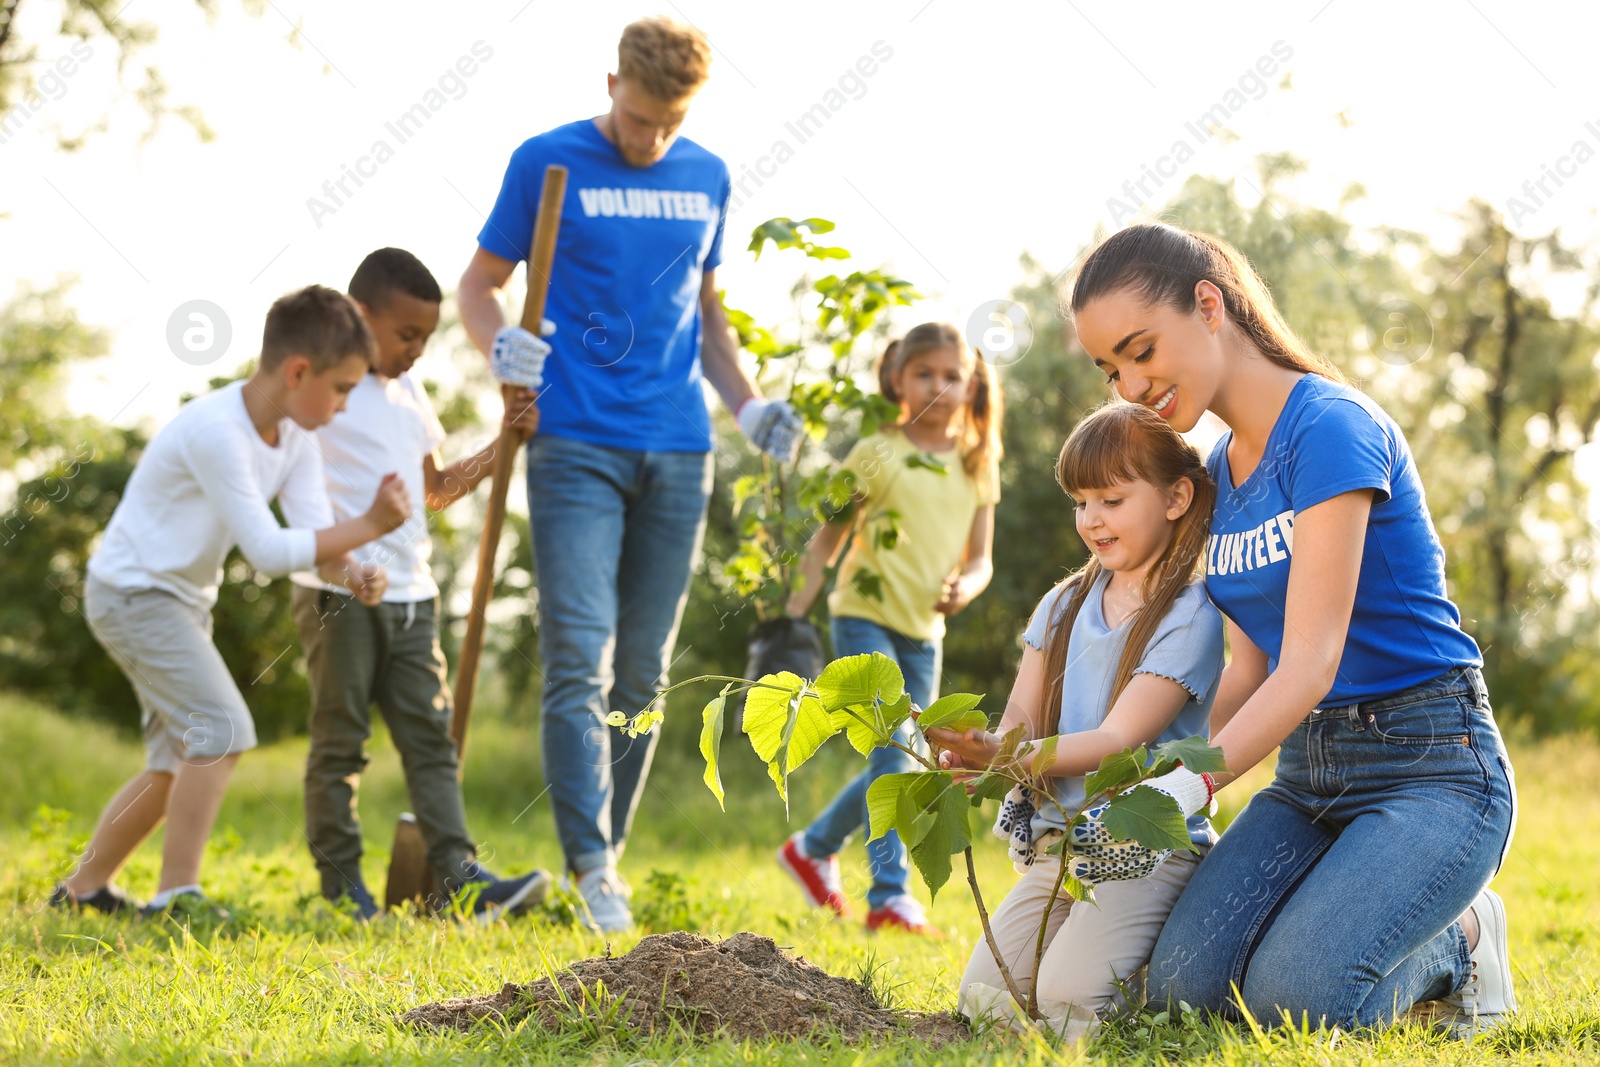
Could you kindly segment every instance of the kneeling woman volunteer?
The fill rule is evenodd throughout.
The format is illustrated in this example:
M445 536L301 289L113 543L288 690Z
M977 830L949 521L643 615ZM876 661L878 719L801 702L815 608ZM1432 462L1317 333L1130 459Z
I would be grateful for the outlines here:
M1281 745L1275 778L1242 812L1197 870L1172 912L1150 959L1150 999L1233 1013L1237 985L1244 1007L1265 1024L1308 1017L1312 1025L1370 1026L1390 1020L1419 1002L1442 999L1448 1024L1477 1029L1514 1011L1503 904L1487 886L1508 851L1516 818L1513 775L1481 675L1482 657L1446 593L1443 555L1409 446L1395 421L1292 334L1245 257L1217 238L1162 225L1138 225L1108 237L1083 263L1070 301L1081 343L1124 399L1148 406L1184 432L1210 409L1230 428L1207 462L1219 490L1207 555L1207 592L1226 617L1232 656L1220 682L1211 725L1230 772L1213 780L1181 768L1156 781L1190 813L1205 807L1215 787L1248 770ZM1165 856L1133 843L1112 843L1097 817L1073 831L1074 873L1087 882L1147 875Z

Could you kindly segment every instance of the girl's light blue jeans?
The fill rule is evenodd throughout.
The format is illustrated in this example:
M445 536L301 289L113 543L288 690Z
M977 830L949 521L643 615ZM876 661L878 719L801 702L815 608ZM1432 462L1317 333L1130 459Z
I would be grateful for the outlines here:
M879 652L895 660L903 673L908 694L919 707L925 708L937 697L942 656L942 642L914 639L865 618L841 616L832 619L832 635L835 657ZM866 770L857 775L807 828L803 842L808 856L823 857L837 854L854 832L868 825L866 798L868 788L880 775L913 771L919 767L907 754L886 745L871 752ZM870 908L882 907L890 898L907 892L908 875L907 852L894 831L866 844L873 881L867 897ZM917 743L919 736L909 719L899 730L899 741L909 745Z
M1281 745L1275 780L1252 799L1198 868L1168 919L1149 963L1149 999L1238 1015L1232 987L1237 986L1247 1009L1264 1025L1308 1017L1312 1025L1363 1027L1386 1023L1418 1002L1445 997L1460 988L1472 972L1467 943L1457 919L1494 875L1509 848L1515 825L1515 781L1478 668L1464 667L1392 696L1363 704L1315 711Z

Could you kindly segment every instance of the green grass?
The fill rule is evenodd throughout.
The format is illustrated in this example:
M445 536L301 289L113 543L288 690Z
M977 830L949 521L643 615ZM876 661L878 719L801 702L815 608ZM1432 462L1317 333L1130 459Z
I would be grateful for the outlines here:
M671 1035L646 1038L594 1017L553 1033L533 1027L458 1035L419 1034L394 1025L393 1015L428 1000L485 992L603 950L603 943L551 915L487 927L403 918L362 926L322 905L299 828L302 742L253 751L241 763L205 865L207 888L235 913L226 925L187 932L173 925L67 915L42 907L50 885L83 842L102 803L141 760L131 740L26 702L0 698L0 1063L437 1063L732 1064L1047 1063L1060 1058L1038 1043L992 1034L936 1054L911 1042L866 1049L840 1043L692 1045ZM1600 929L1600 745L1583 738L1514 745L1522 805L1516 848L1496 884L1508 902L1521 1013L1508 1027L1472 1043L1450 1042L1412 1025L1354 1037L1138 1015L1117 1022L1090 1048L1086 1062L1363 1065L1374 1062L1439 1065L1497 1062L1570 1064L1600 1061L1600 991L1595 965ZM952 1008L957 978L980 931L964 883L952 881L930 911L945 940L868 935L859 924L830 921L796 906L797 894L770 859L788 829L781 805L754 759L730 758L724 770L731 811L722 814L702 784L691 746L698 724L681 715L670 723L623 869L639 889L635 906L660 929L687 927L718 936L746 929L767 934L836 974L872 977L899 1007ZM468 812L488 862L505 871L560 865L533 732L485 719L474 726L467 774ZM389 836L405 795L394 752L380 735L362 791L370 883L381 886ZM840 746L792 779L796 822L817 810L854 764ZM979 857L991 907L1013 880L999 841L983 840ZM120 881L141 896L154 889L158 851L153 841L135 857ZM867 872L857 843L847 849L846 884L860 912ZM1350 922L1360 923L1362 901L1351 900ZM637 939L633 934L612 944L621 953Z

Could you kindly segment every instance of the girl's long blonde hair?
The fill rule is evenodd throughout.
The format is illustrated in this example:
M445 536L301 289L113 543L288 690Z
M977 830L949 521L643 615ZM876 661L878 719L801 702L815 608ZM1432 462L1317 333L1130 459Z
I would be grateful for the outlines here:
M1177 520L1170 543L1144 577L1143 603L1136 612L1120 658L1107 711L1131 680L1153 633L1195 574L1207 541L1217 491L1200 455L1165 420L1143 405L1113 400L1092 411L1074 429L1061 450L1057 466L1057 480L1064 490L1103 489L1122 482L1144 481L1164 492L1185 477L1193 484L1193 498L1187 511ZM1045 642L1043 723L1052 722L1061 705L1069 643L1074 621L1104 568L1092 556L1085 566L1062 581ZM1058 610L1061 596L1068 597L1065 612Z
M980 481L987 478L991 467L1004 454L1001 442L1002 406L1001 393L993 369L988 362L978 357L955 326L948 323L929 322L910 329L903 338L890 342L879 361L877 370L880 394L897 405L902 399L894 387L894 378L909 360L923 353L943 348L953 348L961 354L965 366L972 371L976 384L972 397L966 404L958 447L962 454L963 467L968 475Z

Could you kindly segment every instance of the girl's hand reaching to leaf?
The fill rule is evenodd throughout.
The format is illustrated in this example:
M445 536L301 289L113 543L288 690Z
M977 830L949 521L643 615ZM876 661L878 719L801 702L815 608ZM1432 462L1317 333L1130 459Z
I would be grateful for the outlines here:
M983 728L973 728L963 732L935 727L926 731L927 740L941 749L941 767L944 755L952 755L959 758L961 768L980 771L988 768L999 751L1001 741L1000 736Z
M942 750L939 754L939 765L941 769L952 772L953 781L959 784L969 784L984 773L984 769L980 767L971 767L966 764L961 756L954 752Z

